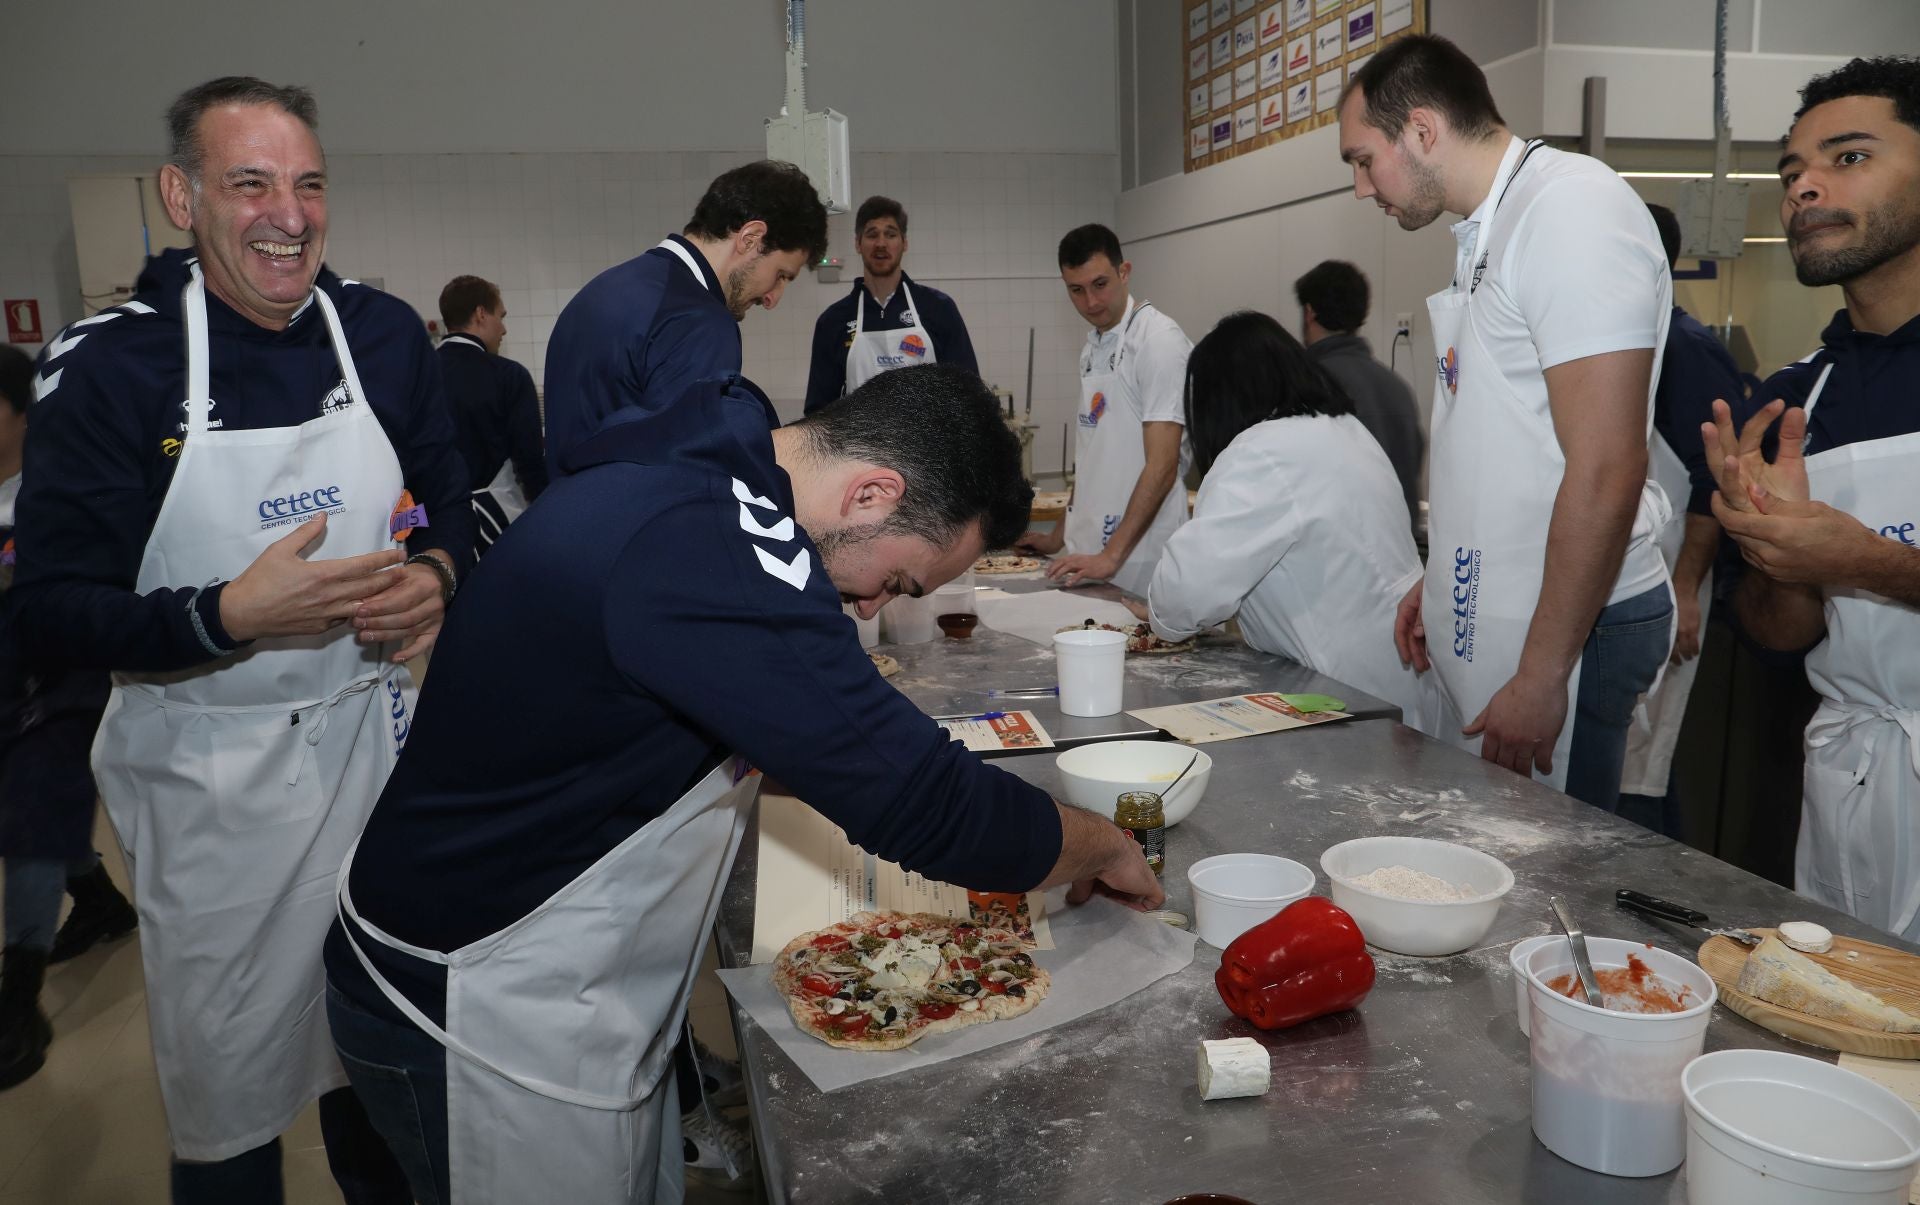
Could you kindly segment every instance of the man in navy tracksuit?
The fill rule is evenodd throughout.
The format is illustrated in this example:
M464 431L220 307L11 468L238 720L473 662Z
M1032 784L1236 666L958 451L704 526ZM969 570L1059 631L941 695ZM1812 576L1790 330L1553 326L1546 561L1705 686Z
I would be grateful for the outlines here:
M538 397L532 377L523 365L498 353L506 332L506 308L497 285L476 276L455 277L440 293L439 308L447 332L437 352L461 453L468 467L476 528L476 558L544 490L547 480Z
M878 372L922 363L950 363L977 374L976 356L965 324L952 298L934 287L910 281L903 269L907 246L907 212L896 199L873 195L856 212L855 231L863 272L847 296L827 307L816 321L804 410L810 414L856 388Z
M193 232L194 248L150 260L132 301L71 325L47 345L39 367L18 512L12 617L21 645L54 668L117 671L93 755L95 777L132 871L154 1054L174 1158L175 1202L280 1199L280 1134L317 1098L331 1166L349 1202L408 1201L404 1178L346 1084L325 1028L319 946L332 916L331 882L406 736L406 661L429 649L473 542L468 486L424 325L404 302L326 271L327 176L310 92L227 76L183 92L166 114L171 148L159 184L170 221Z
M1118 891L1156 900L1161 894L1126 834L971 755L874 672L841 602L869 616L896 594L924 595L1024 527L1029 499L1015 443L978 378L943 365L889 372L822 413L779 430L765 396L738 379L702 383L670 407L610 428L574 451L570 472L500 540L450 618L410 743L367 827L346 883L348 912L327 945L334 1038L378 1125L393 1139L421 1198L448 1199L448 1185L520 1182L573 1186L596 1160L592 1189L552 1188L553 1200L655 1200L654 1147L577 1102L609 1080L638 1099L640 1133L654 1111L671 1122L673 1080L652 1057L679 1032L673 985L690 982L731 854L725 827L699 841L684 836L729 811L700 788L737 753L821 810L863 847L935 879L1002 891L1100 877ZM677 1133L662 1134L659 1184L678 1183ZM637 896L652 901L641 914L620 913ZM589 1011L602 991L618 1006Z
M574 296L557 319L549 341L545 376L548 466L557 478L571 450L606 424L640 418L674 402L696 381L739 373L742 365L739 324L756 304L772 310L789 282L826 252L826 211L808 177L791 164L760 160L729 171L713 180L681 235L671 235L644 254L599 274Z

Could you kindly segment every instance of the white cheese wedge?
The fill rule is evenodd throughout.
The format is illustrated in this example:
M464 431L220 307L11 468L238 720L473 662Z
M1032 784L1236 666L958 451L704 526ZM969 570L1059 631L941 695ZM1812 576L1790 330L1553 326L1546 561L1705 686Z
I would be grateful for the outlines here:
M1793 949L1809 953L1828 953L1834 946L1834 937L1830 930L1813 922L1787 921L1778 925L1778 935L1784 943Z
M941 948L937 945L915 937L889 939L884 945L861 958L863 964L872 974L868 985L876 989L924 988L940 970L943 964Z
M1198 1082L1203 1101L1264 1095L1270 1087L1270 1057L1266 1048L1250 1036L1220 1040L1203 1040L1198 1059Z
M1920 1033L1920 1020L1838 977L1788 947L1775 936L1767 936L1748 958L1737 985L1737 991L1794 1011L1871 1030L1900 1033Z

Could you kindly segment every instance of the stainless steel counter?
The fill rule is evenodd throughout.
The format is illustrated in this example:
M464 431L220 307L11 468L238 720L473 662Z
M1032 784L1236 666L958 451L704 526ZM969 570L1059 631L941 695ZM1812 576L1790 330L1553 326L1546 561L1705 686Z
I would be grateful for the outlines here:
M1639 939L1691 954L1696 938L1614 909L1613 890L1630 886L1697 906L1724 924L1767 924L1798 917L1883 942L1892 940L1829 909L1390 722L1365 720L1215 744L1213 781L1194 815L1167 834L1168 906L1191 913L1185 867L1212 853L1247 850L1285 854L1316 869L1323 849L1358 835L1411 834L1469 843L1505 860L1518 878L1489 936L1472 952L1433 960L1377 953L1379 983L1359 1010L1264 1036L1230 1016L1211 984L1219 952L1201 943L1194 964L1124 1003L964 1065L950 1062L821 1095L753 1022L735 1010L767 1191L774 1202L1158 1202L1198 1190L1237 1194L1255 1202L1684 1202L1681 1174L1629 1181L1586 1172L1555 1157L1531 1136L1528 1049L1516 1026L1507 958L1512 941L1548 930L1547 895L1562 894L1592 934ZM1255 1034L1273 1051L1273 1088L1264 1098L1201 1103L1195 1084L1196 1046L1203 1038ZM750 954L755 843L750 833L720 918L721 958L737 966ZM1817 1054L1716 1007L1706 1047L1754 1046ZM1050 755L1001 761L1000 765L1039 786L1058 787Z
M1356 718L1400 719L1401 708L1289 660L1250 649L1237 639L1222 635L1204 635L1193 652L1168 655L1133 655L1128 658L1121 712L1105 717L1073 717L1060 712L1057 699L991 699L987 690L1053 686L1056 681L1053 651L1013 635L980 626L965 640L936 636L932 642L907 645L882 644L878 649L900 661L902 673L889 680L930 716L976 714L991 709L1032 711L1061 747L1101 740L1158 738L1160 731L1126 713L1130 710L1203 700L1253 691L1326 694L1341 699Z

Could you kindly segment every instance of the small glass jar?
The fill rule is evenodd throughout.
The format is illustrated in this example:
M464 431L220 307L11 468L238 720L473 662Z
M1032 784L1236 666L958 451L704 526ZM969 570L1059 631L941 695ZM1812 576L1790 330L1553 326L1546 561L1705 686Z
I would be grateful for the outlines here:
M1141 847L1149 866L1157 876L1162 875L1164 862L1165 815L1162 797L1156 792L1140 791L1123 793L1118 796L1114 818L1117 825L1126 830Z

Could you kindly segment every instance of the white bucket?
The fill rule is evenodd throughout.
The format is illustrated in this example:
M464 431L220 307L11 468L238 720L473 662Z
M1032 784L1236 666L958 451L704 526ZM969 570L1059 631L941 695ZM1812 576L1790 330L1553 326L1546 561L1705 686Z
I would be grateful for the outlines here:
M857 612L857 604L843 604L843 612L855 622L861 647L870 649L880 644L880 621L877 615L870 619L861 619Z
M1289 859L1254 852L1212 856L1190 865L1187 875L1194 899L1195 929L1200 939L1222 950L1248 929L1265 921L1290 904L1310 894L1315 881L1312 869Z
M1512 947L1509 959L1518 1026L1523 1036L1530 1035L1530 1018L1531 1010L1528 980L1526 970L1526 961L1535 951L1552 942L1565 942L1565 936L1558 934L1549 934L1521 940Z
M1088 717L1112 715L1121 711L1124 680L1126 634L1121 632L1076 629L1055 634L1053 638L1058 680L1060 709L1066 715Z
M888 642L896 644L912 644L932 641L937 634L935 600L934 596L919 598L900 596L889 601L880 612L883 636Z
M1624 967L1631 952L1671 989L1687 988L1694 1006L1673 1014L1634 1014L1596 1008L1549 990L1546 981L1574 971L1566 939L1544 944L1528 957L1533 1132L1550 1151L1579 1166L1610 1175L1636 1177L1660 1175L1681 1165L1688 1147L1680 1078L1688 1063L1700 1054L1717 992L1709 975L1690 960L1637 942L1589 937L1586 942L1595 971Z
M1853 1072L1816 1059L1778 1052L1740 1049L1715 1052L1692 1060L1682 1075L1688 1129L1686 1178L1690 1205L1904 1205L1920 1154L1920 1116L1891 1091Z

